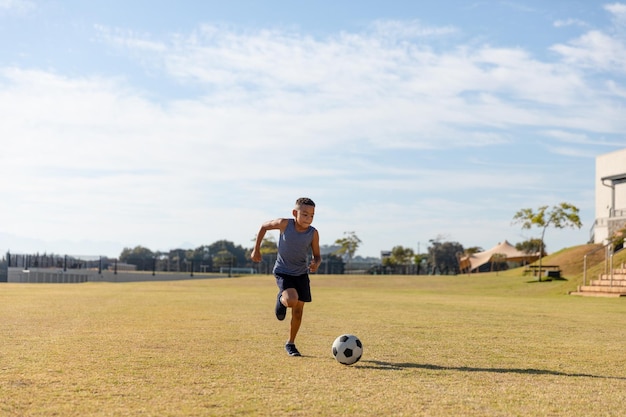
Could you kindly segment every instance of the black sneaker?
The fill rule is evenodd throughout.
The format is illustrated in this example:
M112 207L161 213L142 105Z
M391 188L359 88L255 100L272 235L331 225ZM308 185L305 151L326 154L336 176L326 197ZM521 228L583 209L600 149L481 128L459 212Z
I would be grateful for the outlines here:
M285 348L287 352L290 356L301 356L300 352L297 349L294 343L286 343Z
M287 307L284 306L281 302L281 297L282 293L283 292L279 291L277 298L275 309L275 313L278 320L284 320L286 316Z

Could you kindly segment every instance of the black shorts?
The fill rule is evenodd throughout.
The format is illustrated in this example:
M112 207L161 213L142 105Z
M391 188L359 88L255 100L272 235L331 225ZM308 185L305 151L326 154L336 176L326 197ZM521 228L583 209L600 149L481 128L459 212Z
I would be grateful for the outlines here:
M275 276L277 285L281 292L289 288L293 288L297 291L298 295L298 299L303 302L311 302L312 300L310 285L310 280L308 274L296 276L280 273L276 273Z

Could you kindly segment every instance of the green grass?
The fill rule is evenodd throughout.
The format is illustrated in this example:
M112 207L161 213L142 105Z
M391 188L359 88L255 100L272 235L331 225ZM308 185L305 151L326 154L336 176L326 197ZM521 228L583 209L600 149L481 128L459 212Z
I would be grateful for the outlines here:
M304 322L297 343L304 357L289 358L282 348L288 332L288 320L279 323L272 314L276 291L272 276L166 282L58 284L0 284L0 415L7 416L384 416L439 416L462 415L485 416L623 416L626 399L626 299L586 298L565 295L580 277L541 283L532 282L519 271L454 277L398 276L312 276L314 301L305 308ZM336 335L349 332L360 336L364 345L364 358L353 366L339 365L329 352Z

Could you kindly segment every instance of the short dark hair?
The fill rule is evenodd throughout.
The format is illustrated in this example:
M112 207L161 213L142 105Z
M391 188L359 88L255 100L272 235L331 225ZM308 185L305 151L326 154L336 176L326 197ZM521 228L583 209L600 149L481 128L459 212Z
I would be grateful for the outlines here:
M315 204L313 200L309 198L303 197L302 198L298 198L295 203L296 207L299 207L303 205L307 205L310 206L315 207Z

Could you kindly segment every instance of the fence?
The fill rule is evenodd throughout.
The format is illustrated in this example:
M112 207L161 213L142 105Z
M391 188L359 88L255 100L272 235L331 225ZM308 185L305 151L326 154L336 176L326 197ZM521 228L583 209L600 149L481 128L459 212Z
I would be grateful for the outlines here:
M81 273L71 272L65 272L61 270L49 269L34 269L8 268L7 273L7 282L30 283L81 283L89 281L89 275L87 270Z
M102 270L105 262L109 262L108 258L91 256L79 257L66 255L44 254L15 254L7 253L6 260L8 267L22 268L25 270L32 268L62 268L65 272L69 269L97 269Z
M226 277L224 274L199 274L195 277L193 272L171 272L156 270L140 272L135 271L135 266L118 262L118 260L95 256L77 256L46 254L41 255L15 254L7 253L3 261L0 261L0 282L35 283L67 283L155 281Z

